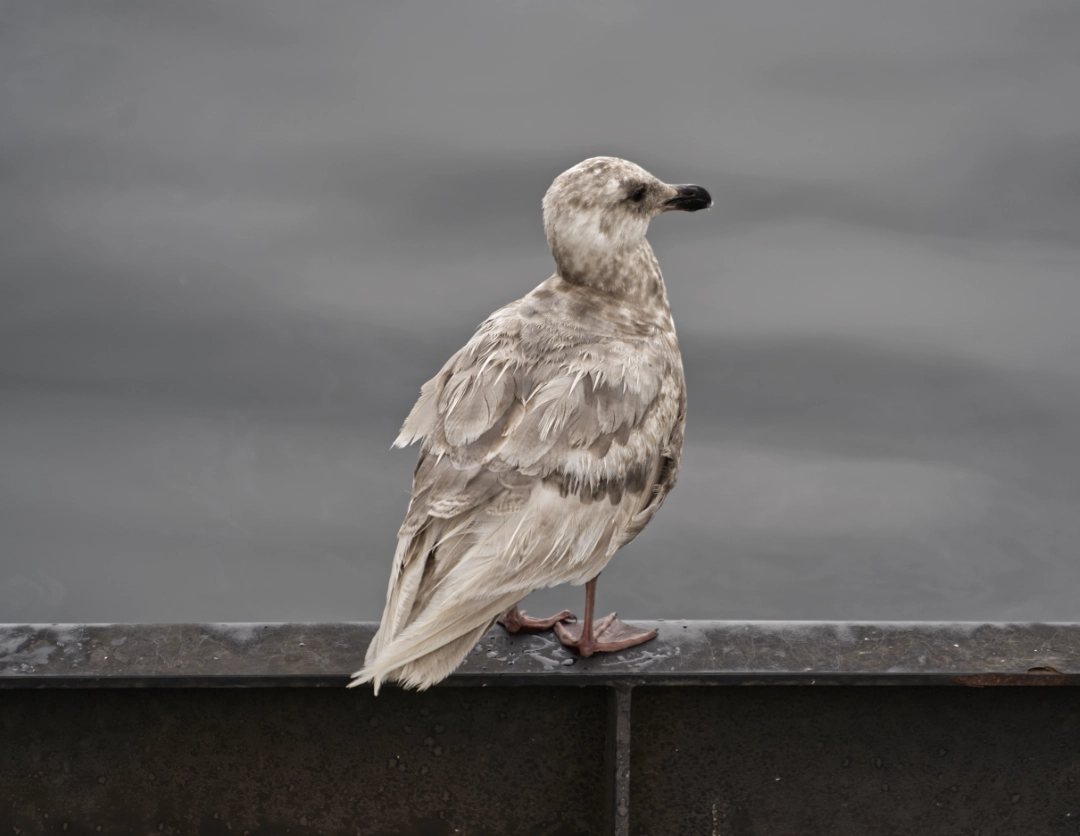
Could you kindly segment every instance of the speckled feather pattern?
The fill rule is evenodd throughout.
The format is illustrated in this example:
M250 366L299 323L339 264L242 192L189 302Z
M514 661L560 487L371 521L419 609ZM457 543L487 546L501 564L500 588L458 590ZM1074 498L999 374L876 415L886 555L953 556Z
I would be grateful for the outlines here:
M663 278L644 232L676 190L631 163L613 158L593 158L559 175L543 200L545 227L558 272L524 297L496 311L423 388L394 446L422 442L409 509L401 526L380 628L352 685L393 681L422 690L448 676L499 616L536 589L565 583L581 584L598 575L618 549L635 538L660 507L678 475L687 403L681 359Z

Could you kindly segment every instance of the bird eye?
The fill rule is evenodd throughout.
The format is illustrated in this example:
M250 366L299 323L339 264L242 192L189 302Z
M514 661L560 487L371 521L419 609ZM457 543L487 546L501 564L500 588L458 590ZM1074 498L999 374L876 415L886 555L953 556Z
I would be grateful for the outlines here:
M642 202L647 192L647 188L645 184L639 186L630 193L630 200L636 203Z

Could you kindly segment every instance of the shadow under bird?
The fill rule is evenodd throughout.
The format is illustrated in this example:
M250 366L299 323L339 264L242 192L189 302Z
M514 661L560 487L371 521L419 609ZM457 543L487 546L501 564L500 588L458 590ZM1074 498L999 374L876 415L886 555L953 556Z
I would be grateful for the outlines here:
M544 227L557 272L524 297L495 312L426 385L394 444L400 447L422 440L409 509L401 526L381 625L350 685L391 681L423 690L448 676L496 620L512 632L554 629L560 641L585 656L634 646L656 635L611 616L593 622L596 579L617 550L632 541L651 520L676 482L684 435L686 396L680 352L661 270L645 235L651 219L670 210L696 211L713 205L708 191L696 185L667 185L633 163L613 157L588 158L557 177L543 199ZM567 610L547 619L530 618L516 605L534 590L565 583L586 585L585 615L581 623Z

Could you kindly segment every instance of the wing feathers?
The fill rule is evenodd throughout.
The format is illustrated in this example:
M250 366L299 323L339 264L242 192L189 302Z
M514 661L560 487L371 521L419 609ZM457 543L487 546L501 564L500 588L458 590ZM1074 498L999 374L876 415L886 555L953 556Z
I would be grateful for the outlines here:
M515 380L513 375L506 375L504 365L482 364L479 370L470 370L452 375L439 400L438 411L442 418L446 440L451 447L466 445L476 440L492 427L500 417L504 416L515 395Z
M441 371L436 377L431 379L422 386L420 397L410 412L398 436L392 444L396 447L405 447L431 433L436 423L438 415L437 406L441 390L448 376Z

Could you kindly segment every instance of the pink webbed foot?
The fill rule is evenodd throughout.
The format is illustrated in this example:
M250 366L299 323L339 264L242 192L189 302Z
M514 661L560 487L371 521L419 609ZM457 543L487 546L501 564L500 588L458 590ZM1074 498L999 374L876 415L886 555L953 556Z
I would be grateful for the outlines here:
M549 618L541 619L529 617L525 611L521 611L515 606L504 615L498 619L497 623L504 627L509 633L538 633L560 626L564 622L576 621L576 616L568 610L564 610Z
M611 652L625 649L649 641L657 636L657 630L647 630L619 620L614 612L604 618L594 622L592 631L585 631L585 624L556 624L554 628L557 636L563 645L577 650L582 657L589 657L598 652Z

